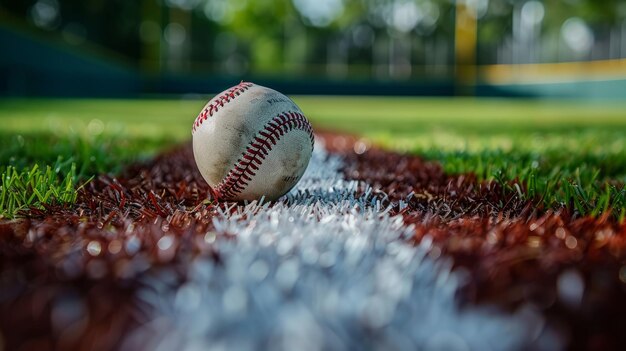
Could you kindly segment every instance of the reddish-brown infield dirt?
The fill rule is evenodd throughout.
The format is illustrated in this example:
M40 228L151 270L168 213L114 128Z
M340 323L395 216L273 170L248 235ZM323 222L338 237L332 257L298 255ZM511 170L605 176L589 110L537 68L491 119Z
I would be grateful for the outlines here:
M80 191L77 203L71 207L53 206L28 212L28 218L0 223L0 315L1 344L7 350L90 349L117 348L122 335L134 325L143 321L148 310L130 297L150 270L165 267L177 273L177 279L185 280L185 266L198 255L212 257L219 265L220 255L204 240L217 206L226 207L228 203L207 201L209 190L195 166L191 146L187 144L164 153L148 163L132 165L116 177L101 174ZM607 217L597 218L580 217L561 209L544 209L520 198L518 192L491 182L480 182L472 174L448 175L437 163L373 148L354 137L327 133L320 136L330 151L345 158L345 177L366 182L415 229L414 243L432 239L431 257L447 255L453 258L457 269L466 272L467 280L458 296L462 304L497 304L513 311L525 305L543 312L550 324L566 336L571 349L599 350L618 349L626 345L622 327L626 322L626 226ZM158 249L159 242L165 234L174 240L167 250ZM60 321L82 332L67 333L53 326ZM83 303L77 305L70 297L81 295ZM407 204L401 209L401 200Z
M495 303L513 310L527 304L541 311L552 325L566 335L570 349L598 350L621 349L626 345L626 336L620 328L626 324L626 225L610 220L608 216L597 218L575 216L564 209L544 209L536 206L534 201L522 201L515 190L509 190L492 182L478 182L473 174L447 175L439 164L422 160L418 157L394 153L375 148L363 152L362 142L350 137L335 135L326 142L335 152L343 155L346 161L345 173L348 178L364 181L388 195L393 204L413 193L406 208L396 211L403 215L406 223L415 225L415 243L427 238L434 241L434 255L448 255L454 258L455 266L468 272L470 276L459 298L466 303Z

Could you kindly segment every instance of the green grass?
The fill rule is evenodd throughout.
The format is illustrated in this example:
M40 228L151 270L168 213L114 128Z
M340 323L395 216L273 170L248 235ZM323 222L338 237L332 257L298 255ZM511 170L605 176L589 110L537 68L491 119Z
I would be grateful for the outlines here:
M129 162L146 159L163 147L174 143L159 139L124 137L114 135L85 136L72 133L62 136L41 133L5 134L0 131L0 174L2 181L0 188L0 218L12 218L31 207L40 208L45 204L56 203L73 203L76 198L76 186L85 182L97 174L103 173L116 174Z
M318 129L334 129L362 135L388 148L418 154L429 159L441 161L447 171L453 173L474 172L482 179L495 179L505 184L517 178L525 187L523 194L549 207L567 206L583 214L598 215L610 210L622 218L626 201L623 186L626 181L626 103L590 104L573 101L512 100L506 99L431 99L367 97L295 97L296 101ZM205 101L197 100L22 100L0 100L0 171L9 165L23 171L36 164L42 169L57 162L58 155L67 166L58 172L61 179L74 164L78 180L102 172L115 173L128 161L149 157L155 151L190 138L190 125Z
M198 100L101 100L79 99L9 99L0 101L0 119L3 123L0 129L3 133L22 134L31 134L40 132L64 137L70 134L77 134L88 138L102 135L135 138L170 140L174 142L188 138L191 134L191 124L205 102Z
M188 137L195 110L202 106L201 102L144 101L44 100L0 100L0 174L2 181L0 188L0 218L13 218L22 214L29 208L42 208L44 204L59 203L74 203L77 188L98 173L116 174L129 162L146 159L159 150L180 142Z
M50 204L54 203L63 204L68 204L76 201L78 185L78 178L76 172L76 168L74 163L68 164L59 161L53 167L49 166L42 170L37 163L29 169L23 169L19 170L12 166L8 166L3 170L0 182L0 219L7 218L13 218L21 214L30 207L37 207L41 208L44 204Z
M299 102L305 111L309 106L318 125L327 128L335 128L362 135L388 148L417 154L428 159L440 161L448 173L475 173L481 179L496 180L508 187L510 181L517 180L525 187L523 195L551 208L566 206L583 214L596 216L610 211L623 221L626 204L626 192L623 185L626 181L626 103L592 104L573 101L444 99L404 99L306 98Z

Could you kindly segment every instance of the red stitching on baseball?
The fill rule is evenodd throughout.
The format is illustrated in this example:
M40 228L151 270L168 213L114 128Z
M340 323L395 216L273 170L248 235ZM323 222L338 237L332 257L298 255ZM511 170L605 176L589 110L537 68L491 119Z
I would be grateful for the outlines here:
M196 131L202 124L207 118L213 116L214 113L218 112L219 108L223 106L245 91L252 87L254 84L247 82L242 82L234 87L228 90L221 95L214 97L204 109L200 113L197 117L193 125L192 133Z
M285 112L275 117L269 122L265 126L263 130L259 131L247 147L245 151L220 184L216 187L216 191L219 197L227 200L232 198L246 187L255 175L262 162L276 144L281 137L291 130L301 130L308 133L311 143L311 148L313 148L314 138L311 126L305 116L297 112Z

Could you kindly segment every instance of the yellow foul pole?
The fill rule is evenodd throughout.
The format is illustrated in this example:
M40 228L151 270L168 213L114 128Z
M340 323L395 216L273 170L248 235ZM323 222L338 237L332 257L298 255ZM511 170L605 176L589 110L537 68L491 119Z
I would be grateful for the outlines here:
M477 35L477 18L475 6L473 0L456 0L456 7L455 36L455 76L459 87L458 95L473 95L473 87L476 82L476 57Z

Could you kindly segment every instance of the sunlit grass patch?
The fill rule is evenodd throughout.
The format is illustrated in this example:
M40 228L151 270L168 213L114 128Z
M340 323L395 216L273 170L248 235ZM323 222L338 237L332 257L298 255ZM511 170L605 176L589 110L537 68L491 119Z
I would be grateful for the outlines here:
M11 218L24 213L29 207L40 208L45 204L60 203L74 203L78 187L97 174L117 174L129 163L148 159L157 152L182 141L190 135L190 127L193 114L181 107L181 103L162 102L158 101L148 102L127 100L121 101L65 100L5 100L0 102L0 157L0 175L3 180L1 191L3 197L0 203L0 218Z
M428 159L440 161L448 174L474 173L482 180L495 180L509 188L514 180L521 186L520 195L524 198L534 200L545 208L568 208L580 214L597 216L609 212L623 221L626 204L626 141L624 128L591 122L589 127L562 130L557 126L551 131L528 131L512 128L508 134L486 130L480 133L473 131L451 131L433 130L429 132L401 133L372 133L371 138L385 147L420 155Z
M129 163L148 159L158 151L177 142L172 140L127 137L110 135L93 137L75 134L60 136L42 133L32 134L4 135L0 134L0 175L3 180L2 189L4 199L0 203L0 217L11 218L31 207L41 208L42 204L61 203L74 203L76 196L77 186L84 183L97 174L117 174Z
M0 99L0 131L12 134L33 134L40 133L51 134L59 136L78 135L88 138L98 136L117 136L126 138L163 139L177 141L185 140L190 137L192 122L204 104L203 99L166 99L162 100L152 99L139 100L135 99L122 100L64 99Z
M17 217L29 208L42 208L44 204L70 204L76 202L79 179L76 172L76 164L59 161L55 165L42 168L37 164L28 169L18 169L12 165L1 169L2 177L0 184L0 219Z
M599 216L610 211L618 220L623 220L626 207L626 189L622 180L624 170L619 168L626 164L622 159L613 163L609 159L587 155L558 154L558 156L549 153L541 154L509 152L498 150L487 150L475 153L465 152L444 152L431 150L420 153L427 157L441 161L447 173L458 174L471 172L477 174L480 179L496 181L508 188L518 191L522 198L534 201L546 208L557 208L565 207L584 215Z
M623 219L626 203L624 184L626 180L626 106L620 102L597 104L576 101L488 99L434 99L357 97L301 97L296 100L319 126L338 129L361 135L386 148L416 154L428 159L440 161L447 173L475 173L479 179L495 180L507 186L516 180L522 196L548 208L566 207L582 215L599 215L610 211L617 217Z
M163 148L173 145L177 142L160 139L137 138L124 136L105 135L94 137L87 137L77 134L71 134L59 136L45 133L30 134L26 133L14 135L6 135L0 132L0 166L11 166L21 169L29 168L36 164L43 168L47 165L53 165L60 159L66 164L75 164L77 175L80 178L88 177L98 173L117 174L128 162L146 159Z

